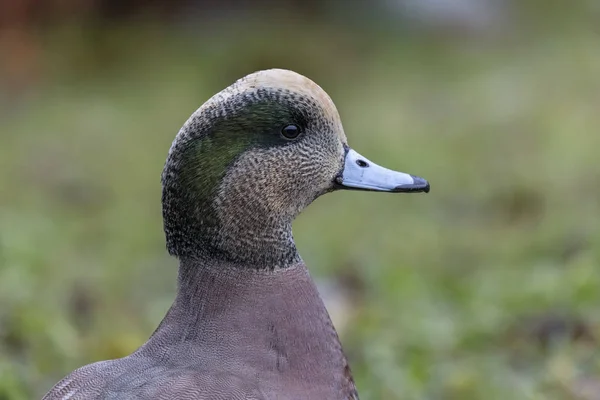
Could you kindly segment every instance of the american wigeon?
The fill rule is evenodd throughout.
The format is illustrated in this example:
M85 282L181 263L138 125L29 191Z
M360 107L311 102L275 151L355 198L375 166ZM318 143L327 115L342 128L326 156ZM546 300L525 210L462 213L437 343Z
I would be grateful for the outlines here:
M164 229L169 253L179 259L178 293L172 306L150 339L131 355L120 359L99 362L79 368L55 385L43 399L336 399L358 399L354 382L335 329L306 267L297 251L292 234L292 220L319 195L341 189L393 192L429 192L429 184L424 179L378 166L349 147L336 107L328 95L316 83L292 71L273 69L249 74L214 96L192 114L176 136L168 155L162 176Z

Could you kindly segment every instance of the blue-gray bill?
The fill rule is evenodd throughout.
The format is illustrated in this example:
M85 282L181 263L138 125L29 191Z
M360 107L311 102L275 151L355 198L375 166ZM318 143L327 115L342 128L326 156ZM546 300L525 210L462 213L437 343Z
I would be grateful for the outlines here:
M340 175L336 179L337 187L341 189L392 192L429 192L430 186L426 180L420 177L401 172L391 170L380 166L372 162L352 149L348 149L346 153L344 167Z

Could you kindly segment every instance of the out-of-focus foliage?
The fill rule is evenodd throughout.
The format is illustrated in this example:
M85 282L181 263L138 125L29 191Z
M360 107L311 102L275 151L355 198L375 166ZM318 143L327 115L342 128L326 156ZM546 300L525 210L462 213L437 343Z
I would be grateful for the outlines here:
M241 12L232 4L210 13L187 6L163 14L137 7L120 19L109 13L98 19L95 9L52 23L52 18L30 25L13 18L0 25L0 46L4 51L0 119L0 400L38 398L66 373L85 363L127 355L145 341L162 318L175 294L176 261L167 256L162 235L159 176L171 141L186 118L211 95L247 73L269 67L291 68L312 78L329 92L339 108L350 143L362 154L382 164L429 178L433 189L429 195L379 195L371 193L335 193L323 197L301 215L294 226L297 243L314 276L334 282L347 296L325 294L328 299L346 298L345 308L330 302L336 320L345 322L341 333L363 399L598 399L600 395L600 358L597 339L600 320L600 79L600 48L594 2L494 2L502 13L491 25L464 25L456 18L449 24L416 22L409 13L340 2L308 11L297 5L272 11Z

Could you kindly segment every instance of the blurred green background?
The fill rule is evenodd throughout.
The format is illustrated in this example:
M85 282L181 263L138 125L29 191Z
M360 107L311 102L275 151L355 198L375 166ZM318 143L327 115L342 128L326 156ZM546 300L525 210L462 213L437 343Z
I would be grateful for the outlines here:
M93 361L124 356L142 344L157 326L174 298L177 262L166 254L161 220L160 175L171 141L186 118L210 96L249 72L270 67L289 68L308 76L327 90L338 106L351 146L377 163L428 178L433 188L429 195L384 195L348 192L326 195L302 214L293 226L298 247L318 282L343 340L362 399L600 399L600 224L600 7L597 1L474 0L300 1L229 1L2 0L0 12L0 400L38 398L70 370Z

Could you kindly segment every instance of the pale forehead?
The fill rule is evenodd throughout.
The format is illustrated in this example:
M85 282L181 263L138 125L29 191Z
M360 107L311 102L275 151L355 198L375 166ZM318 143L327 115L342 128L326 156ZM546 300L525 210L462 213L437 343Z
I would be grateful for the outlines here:
M271 69L256 72L242 78L229 88L232 92L238 92L251 91L263 88L273 90L282 90L291 92L302 97L312 98L320 107L323 111L326 117L341 127L340 118L336 107L329 95L318 85L308 78L293 71L280 69Z

